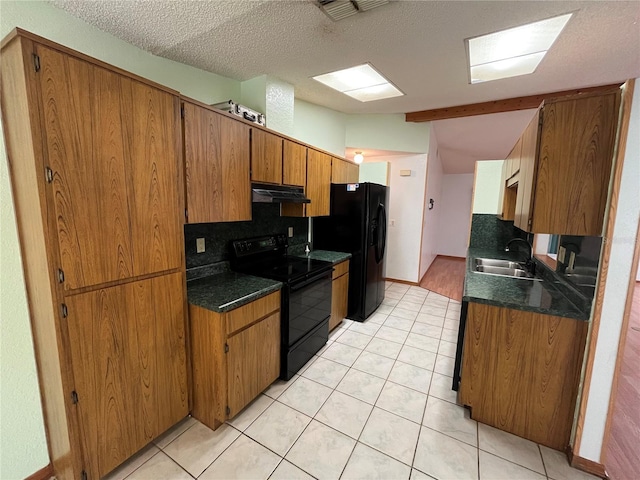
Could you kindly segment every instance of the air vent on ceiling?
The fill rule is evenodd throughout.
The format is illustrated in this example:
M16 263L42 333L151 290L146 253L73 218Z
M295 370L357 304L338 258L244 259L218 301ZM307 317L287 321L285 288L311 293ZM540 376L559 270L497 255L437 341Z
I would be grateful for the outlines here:
M375 8L384 4L389 3L390 0L317 0L321 10L331 18L336 21L341 20L357 13L360 11L366 11Z

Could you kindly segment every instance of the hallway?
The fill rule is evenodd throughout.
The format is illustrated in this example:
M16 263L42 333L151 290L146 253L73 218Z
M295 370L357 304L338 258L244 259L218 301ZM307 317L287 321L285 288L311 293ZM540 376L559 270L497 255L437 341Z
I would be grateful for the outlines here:
M437 293L459 302L462 300L463 293L466 262L465 258L452 257L439 255L435 259L420 282L420 287Z

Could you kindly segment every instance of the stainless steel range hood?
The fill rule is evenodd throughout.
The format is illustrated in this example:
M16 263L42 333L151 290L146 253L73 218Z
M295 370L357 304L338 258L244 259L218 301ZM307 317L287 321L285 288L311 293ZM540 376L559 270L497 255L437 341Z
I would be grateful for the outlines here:
M252 183L252 201L255 203L310 203L311 201L305 197L303 187L286 186L272 185Z

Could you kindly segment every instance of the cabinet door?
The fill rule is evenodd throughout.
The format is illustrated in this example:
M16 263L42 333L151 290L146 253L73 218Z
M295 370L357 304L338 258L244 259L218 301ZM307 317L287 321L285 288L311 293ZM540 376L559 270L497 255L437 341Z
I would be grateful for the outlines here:
M312 203L306 205L306 212L308 217L321 216L326 216L330 214L330 192L332 161L332 157L312 149L308 149L307 176L307 185L306 194Z
M306 184L307 147L285 139L283 149L283 176L282 183L286 185L302 186L303 188Z
M258 129L252 129L251 136L251 180L255 182L260 182L278 184L282 184L282 167L283 139L277 135Z
M339 325L347 315L348 297L349 274L347 273L332 281L332 294L331 317L329 323L329 330L331 331Z
M100 478L188 414L188 396L185 347L184 286L182 272L71 296L65 299L68 311L67 321L71 348L72 364L78 398L79 422L84 450L89 463L91 478Z
M334 157L332 157L332 164L331 183L336 184L347 183L347 175L348 177L347 165L344 161Z
M344 162L346 163L346 171L347 169L345 183L358 183L359 181L359 165L348 162Z
M520 160L520 168L518 189L516 203L514 223L515 226L525 231L531 231L531 209L534 187L536 176L536 164L538 143L539 121L540 112L538 111L528 125L521 137L522 145Z
M40 80L48 166L53 170L54 205L61 261L65 276L65 289L73 289L180 267L182 263L182 219L181 171L179 164L175 97L166 93L89 63L38 45L41 63Z
M250 127L244 124L207 109L184 101L184 140L186 172L188 223L225 222L251 220L250 151Z
M227 341L229 348L227 355L228 375L228 394L229 418L233 417L273 382L278 378L280 371L280 312L276 312L263 320L231 337Z
M619 90L613 93L558 101L544 105L537 168L534 178L533 209L531 231L537 233L558 233L572 235L601 235L610 179L618 117L620 94Z

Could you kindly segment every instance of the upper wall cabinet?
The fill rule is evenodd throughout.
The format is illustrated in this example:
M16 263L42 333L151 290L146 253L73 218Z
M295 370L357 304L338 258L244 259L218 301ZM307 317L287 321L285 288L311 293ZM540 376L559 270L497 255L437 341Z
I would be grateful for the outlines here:
M331 183L337 184L346 183L357 183L359 179L359 167L355 164L347 161L332 157L332 166Z
M255 182L264 183L281 184L283 179L283 138L267 131L256 129L252 129L251 136L251 181Z
M539 111L539 115L530 123L522 137L522 151L515 225L528 232L591 236L601 235L611 173L621 92L617 89L607 93L567 97L545 102Z
M306 212L308 217L321 216L328 216L330 213L330 190L332 166L332 157L319 151L309 149L308 153L306 194L312 203L306 205Z
M179 119L178 99L173 95L83 60L43 46L36 46L41 68L37 78L41 95L42 114L45 126L44 143L52 183L58 244L65 289L75 289L182 267L182 177L178 139Z
M188 223L201 223L251 220L250 153L250 127L242 122L236 121L210 109L184 100L183 105L183 117Z
M306 186L307 162L307 147L285 139L283 149L283 159L282 182L285 185L300 186Z

